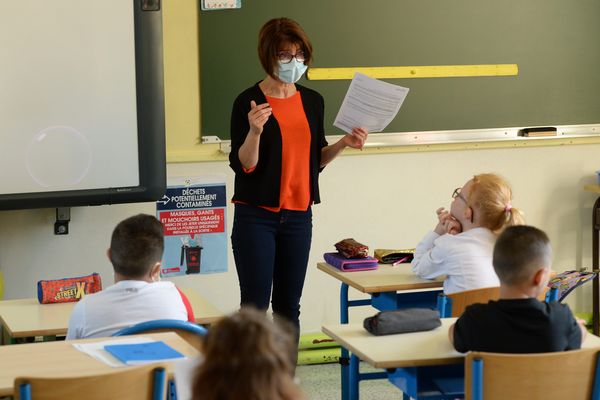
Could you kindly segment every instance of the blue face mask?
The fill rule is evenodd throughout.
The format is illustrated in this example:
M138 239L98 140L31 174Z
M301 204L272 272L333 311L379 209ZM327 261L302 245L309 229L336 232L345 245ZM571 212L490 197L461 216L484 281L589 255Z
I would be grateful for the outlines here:
M279 68L277 72L277 75L280 80L286 83L294 83L298 81L304 73L308 67L302 62L298 62L294 57L288 64L279 63Z

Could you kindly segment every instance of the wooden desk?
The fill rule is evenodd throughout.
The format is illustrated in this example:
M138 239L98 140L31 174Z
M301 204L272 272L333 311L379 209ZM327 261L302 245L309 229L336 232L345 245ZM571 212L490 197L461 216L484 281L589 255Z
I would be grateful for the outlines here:
M317 268L322 271L361 292L370 294L375 293L395 291L401 291L442 287L443 283L443 279L428 280L419 278L412 272L410 264L407 263L394 266L387 264L380 264L376 270L349 272L344 272L324 262L317 263Z
M22 344L11 346L0 346L0 396L13 396L13 386L15 378L22 376L57 377L80 376L109 372L115 369L74 348L72 344L108 340L108 338L62 341ZM190 345L178 335L172 332L159 333L137 335L162 341L187 356L193 356L198 355L198 351ZM170 372L169 363L166 363L168 372Z
M344 272L324 262L316 264L318 269L341 281L340 296L340 322L345 325L349 320L349 307L370 305L380 310L386 310L410 307L436 307L437 297L443 286L443 278L432 280L421 279L413 273L410 264L406 263L395 266L387 264L380 264L377 270ZM343 347L340 360L341 372L342 400L346 400L350 397L348 380L350 376L349 367L349 354L347 348ZM355 300L349 301L348 296L348 290L349 286L363 293L370 294L370 299ZM376 379L376 375L369 379Z
M47 304L40 304L36 298L0 301L0 321L8 338L4 342L14 339L38 336L66 336L70 315L75 303ZM187 296L196 316L196 323L206 325L211 323L224 316L221 312L195 290L190 288L181 288L182 292Z
M584 189L589 192L598 193L598 197L593 207L592 212L592 270L595 272L599 272L600 265L599 260L600 219L600 185L596 184L589 184L584 186ZM600 331L600 306L599 302L600 290L599 276L597 275L593 281L593 334L598 335Z
M418 377L414 372L414 368L450 365L462 365L464 358L464 354L455 351L448 338L448 329L457 318L443 318L441 327L431 331L381 336L374 336L369 333L359 324L324 325L321 330L334 339L338 343L352 352L353 362L350 368L349 391L351 400L358 399L358 360L364 360L374 367L387 369L388 378L398 372L393 369L413 368L412 376ZM582 348L600 347L600 337L588 334ZM415 397L416 393L410 393L411 384L407 384L409 395ZM413 385L413 389L417 386Z
M179 289L187 296L189 300L195 315L195 320L197 324L208 325L216 321L225 315L199 293L195 289L183 287Z
M428 280L419 278L413 273L409 264L401 264L397 266L382 264L375 270L350 272L344 272L324 262L317 263L317 268L342 282L340 292L340 323L348 323L348 308L354 306L371 305L380 310L386 310L407 307L435 305L437 296L441 291L443 284L443 278ZM349 285L362 293L370 294L372 299L348 301L348 289ZM397 294L397 292L411 292Z

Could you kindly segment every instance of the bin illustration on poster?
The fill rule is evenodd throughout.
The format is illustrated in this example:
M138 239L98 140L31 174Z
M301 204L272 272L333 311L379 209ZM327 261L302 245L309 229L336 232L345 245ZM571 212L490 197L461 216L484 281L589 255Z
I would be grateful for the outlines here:
M161 275L165 277L227 272L226 202L226 191L225 184L221 182L214 182L214 177L197 177L193 178L177 178L170 181L165 194L161 200L157 201L157 218L163 223L165 247L162 263Z

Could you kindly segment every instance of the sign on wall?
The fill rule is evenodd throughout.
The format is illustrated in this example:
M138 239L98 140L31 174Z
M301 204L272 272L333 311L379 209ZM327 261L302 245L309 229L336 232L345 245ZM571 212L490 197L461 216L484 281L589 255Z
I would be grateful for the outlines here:
M164 231L165 249L162 262L161 275L165 277L179 276L193 274L203 274L223 272L227 272L226 200L226 188L225 183L214 183L214 178L200 177L193 177L172 179L163 198L157 202L157 218L162 222Z

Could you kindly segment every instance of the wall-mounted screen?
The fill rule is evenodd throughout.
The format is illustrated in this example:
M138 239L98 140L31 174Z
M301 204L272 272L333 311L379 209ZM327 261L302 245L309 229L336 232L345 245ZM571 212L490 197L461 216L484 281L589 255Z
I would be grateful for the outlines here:
M145 0L0 0L0 172L0 209L55 207L118 203L157 200L165 191L164 102L163 90L162 37L160 2Z

